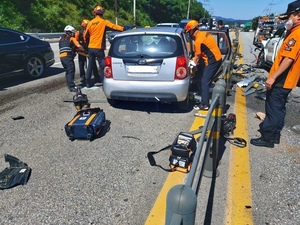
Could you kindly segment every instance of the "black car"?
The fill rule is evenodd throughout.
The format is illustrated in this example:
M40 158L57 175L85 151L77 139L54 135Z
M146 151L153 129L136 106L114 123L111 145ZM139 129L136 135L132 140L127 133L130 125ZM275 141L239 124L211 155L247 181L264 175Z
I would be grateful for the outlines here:
M8 75L14 73L22 73L27 75L33 78L38 78L42 76L45 69L53 65L55 61L54 57L54 53L49 43L41 40L34 37L18 31L6 28L0 27L0 76Z

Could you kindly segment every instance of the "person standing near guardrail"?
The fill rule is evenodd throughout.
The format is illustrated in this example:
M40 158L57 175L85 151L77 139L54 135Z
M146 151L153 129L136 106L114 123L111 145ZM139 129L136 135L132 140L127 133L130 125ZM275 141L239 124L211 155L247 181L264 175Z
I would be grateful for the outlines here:
M102 7L98 5L94 9L95 18L90 21L87 26L84 37L86 42L88 43L88 53L89 57L88 62L88 67L86 73L86 87L89 88L95 85L91 83L91 73L93 69L95 59L97 59L99 66L99 70L100 76L95 77L95 83L99 82L102 83L104 76L104 67L105 67L104 63L105 55L104 51L106 48L106 28L110 28L116 30L123 31L125 27L114 24L107 20L103 19L103 15L105 11Z
M79 43L85 50L84 52L79 52L78 57L78 63L80 75L80 82L83 84L85 84L85 67L87 64L87 58L86 60L87 54L87 49L88 51L87 45L84 40L84 38L83 36L87 25L89 21L90 20L84 19L83 19L81 23L81 29L76 31L75 37L76 39Z
M88 43L85 42L84 37L85 31L89 20L85 19L83 19L81 23L81 29L77 31L76 32L75 37L78 42L82 45L85 50L84 52L78 52L78 62L80 73L80 79L81 85L82 87L86 85L86 72L85 67L87 67L88 48ZM93 61L92 71L94 75L94 77L99 77L99 74L98 69L96 64L96 60Z
M264 121L258 126L260 127L259 131L261 134L260 138L251 139L250 143L256 146L260 146L273 148L275 144L279 144L280 140L281 132L284 126L284 122L286 113L286 104L288 96L294 87L295 88L300 78L299 67L300 69L300 0L298 0L288 4L287 12L278 17L283 20L288 20L285 25L287 33L283 42L278 52L265 84L267 89L265 105L265 111L266 115Z
M65 70L65 74L68 87L71 93L72 92L76 92L77 90L74 82L75 70L75 66L74 59L76 55L76 51L84 51L84 49L75 38L75 34L76 32L75 28L69 25L68 25L63 29L66 33L60 38L59 43L60 60Z
M195 20L190 20L186 25L185 30L190 36L194 41L194 57L192 60L195 65L199 64L199 61L203 61L204 65L202 69L201 80L198 89L201 90L201 102L199 105L195 105L193 109L200 110L209 110L209 89L212 83L214 76L219 69L222 63L222 57L221 52L215 40L212 35L208 32L199 30L199 23Z

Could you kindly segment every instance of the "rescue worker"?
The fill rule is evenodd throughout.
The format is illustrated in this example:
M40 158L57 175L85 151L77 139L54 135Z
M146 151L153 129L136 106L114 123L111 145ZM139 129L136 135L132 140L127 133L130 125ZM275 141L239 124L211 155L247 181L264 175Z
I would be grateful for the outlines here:
M201 102L199 105L195 105L193 109L200 110L209 110L209 89L212 84L215 75L219 69L222 63L222 56L219 48L215 40L212 35L208 32L199 30L199 23L195 20L190 20L186 25L185 30L190 36L194 41L194 56L192 60L193 65L201 64L201 69L200 67L202 73L200 78L201 80L198 88L201 93Z
M87 63L87 58L86 60L87 54L87 49L88 51L87 45L84 40L84 33L89 20L85 19L83 19L81 23L81 29L77 31L76 32L75 37L76 39L79 43L85 50L84 52L79 52L78 57L78 63L80 75L80 82L83 84L85 84L85 67Z
M289 19L288 20L285 25L287 33L283 42L277 54L274 62L271 68L267 79L264 85L267 89L265 105L265 113L266 115L264 121L259 125L260 129L261 137L249 140L252 145L273 148L275 144L279 144L280 140L281 132L284 126L284 122L286 113L286 103L289 95L293 88L295 88L300 78L299 67L300 69L300 0L289 3L286 13L278 17L283 20Z
M86 29L87 23L88 25L89 20L85 19L83 19L81 23L81 30L77 31L75 35L76 40L80 43L79 44L86 50L83 52L78 52L78 62L80 73L80 78L81 86L85 86L86 84L86 78L85 80L86 73L85 68L87 64L88 50L88 43L86 43L84 39L84 34ZM94 77L99 77L98 69L96 64L96 60L94 60L93 63L93 71Z
M88 23L84 37L86 42L88 43L88 56L89 54L88 67L86 73L86 87L89 88L93 86L91 79L91 74L93 67L98 66L92 63L97 59L99 66L99 70L100 76L95 77L95 83L99 82L102 83L104 78L105 56L104 50L106 49L106 29L109 28L116 30L123 31L124 27L117 25L112 23L107 20L103 19L104 9L99 5L94 8L93 13L94 11L95 18Z
M84 51L84 49L75 38L75 34L76 32L75 28L69 25L68 25L63 29L66 33L60 38L59 43L60 60L65 70L65 74L68 87L70 91L71 92L75 92L78 90L77 89L74 82L75 68L74 59L76 55L76 51Z
M218 26L218 30L224 30L226 33L228 39L230 42L229 28L223 25L223 21L222 20L218 20L217 23ZM222 37L221 36L220 44L221 46L219 47L223 47L224 43L223 42L224 38Z
M218 28L218 30L224 30L228 32L229 32L229 31L228 27L227 27L223 25L223 21L222 20L218 20L217 22Z

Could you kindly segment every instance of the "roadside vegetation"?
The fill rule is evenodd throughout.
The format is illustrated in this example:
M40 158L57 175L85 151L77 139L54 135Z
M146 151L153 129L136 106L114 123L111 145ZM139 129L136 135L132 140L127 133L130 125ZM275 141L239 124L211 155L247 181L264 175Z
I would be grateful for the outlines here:
M92 10L97 5L101 5L106 11L104 18L114 23L116 22L116 16L119 25L134 24L133 0L101 0L99 1L89 0L23 0L1 0L0 9L0 26L14 29L25 32L61 32L68 23L78 29L83 18L92 19L94 16ZM143 26L153 26L158 23L167 22L175 22L179 23L181 19L187 18L188 4L188 0L136 0L136 25ZM203 8L202 3L195 1L191 1L190 10L190 18L198 20L204 17L210 17L209 13Z

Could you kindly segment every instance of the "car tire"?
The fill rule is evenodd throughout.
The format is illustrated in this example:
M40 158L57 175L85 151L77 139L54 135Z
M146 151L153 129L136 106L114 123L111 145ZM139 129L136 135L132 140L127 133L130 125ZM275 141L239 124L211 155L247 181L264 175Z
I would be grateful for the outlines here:
M45 69L45 65L42 59L38 56L29 56L25 62L24 67L24 71L26 75L32 78L36 79L41 77L42 76Z
M265 56L264 49L262 48L258 55L258 57L256 65L258 68L264 68L265 64Z

